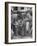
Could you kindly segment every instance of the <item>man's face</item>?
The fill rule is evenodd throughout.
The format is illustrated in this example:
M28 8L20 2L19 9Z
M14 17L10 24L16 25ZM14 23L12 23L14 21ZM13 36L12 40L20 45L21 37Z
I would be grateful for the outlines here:
M31 13L27 13L27 16L30 20L32 18L30 14Z

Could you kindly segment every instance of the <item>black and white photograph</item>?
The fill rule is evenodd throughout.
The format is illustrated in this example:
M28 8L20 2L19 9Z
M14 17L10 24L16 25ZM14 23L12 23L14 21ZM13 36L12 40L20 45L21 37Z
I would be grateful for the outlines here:
M6 37L8 37L6 38L8 40L8 43L19 43L20 42L21 43L21 42L35 42L35 33L36 31L35 31L35 16L37 15L35 14L35 4L24 3L22 4L22 3L8 3L6 6L7 7L8 7L6 11L6 14L8 18L8 24L6 26L8 26L8 34L7 34L7 32L6 32ZM7 36L7 35L9 35ZM8 10L8 11L7 11ZM6 18L7 19L7 18ZM7 21L7 20L6 21Z
M12 5L11 10L11 39L17 39L22 38L20 39L24 38L25 39L26 38L30 38L28 37L32 38L32 7L19 7L15 6L14 8Z

